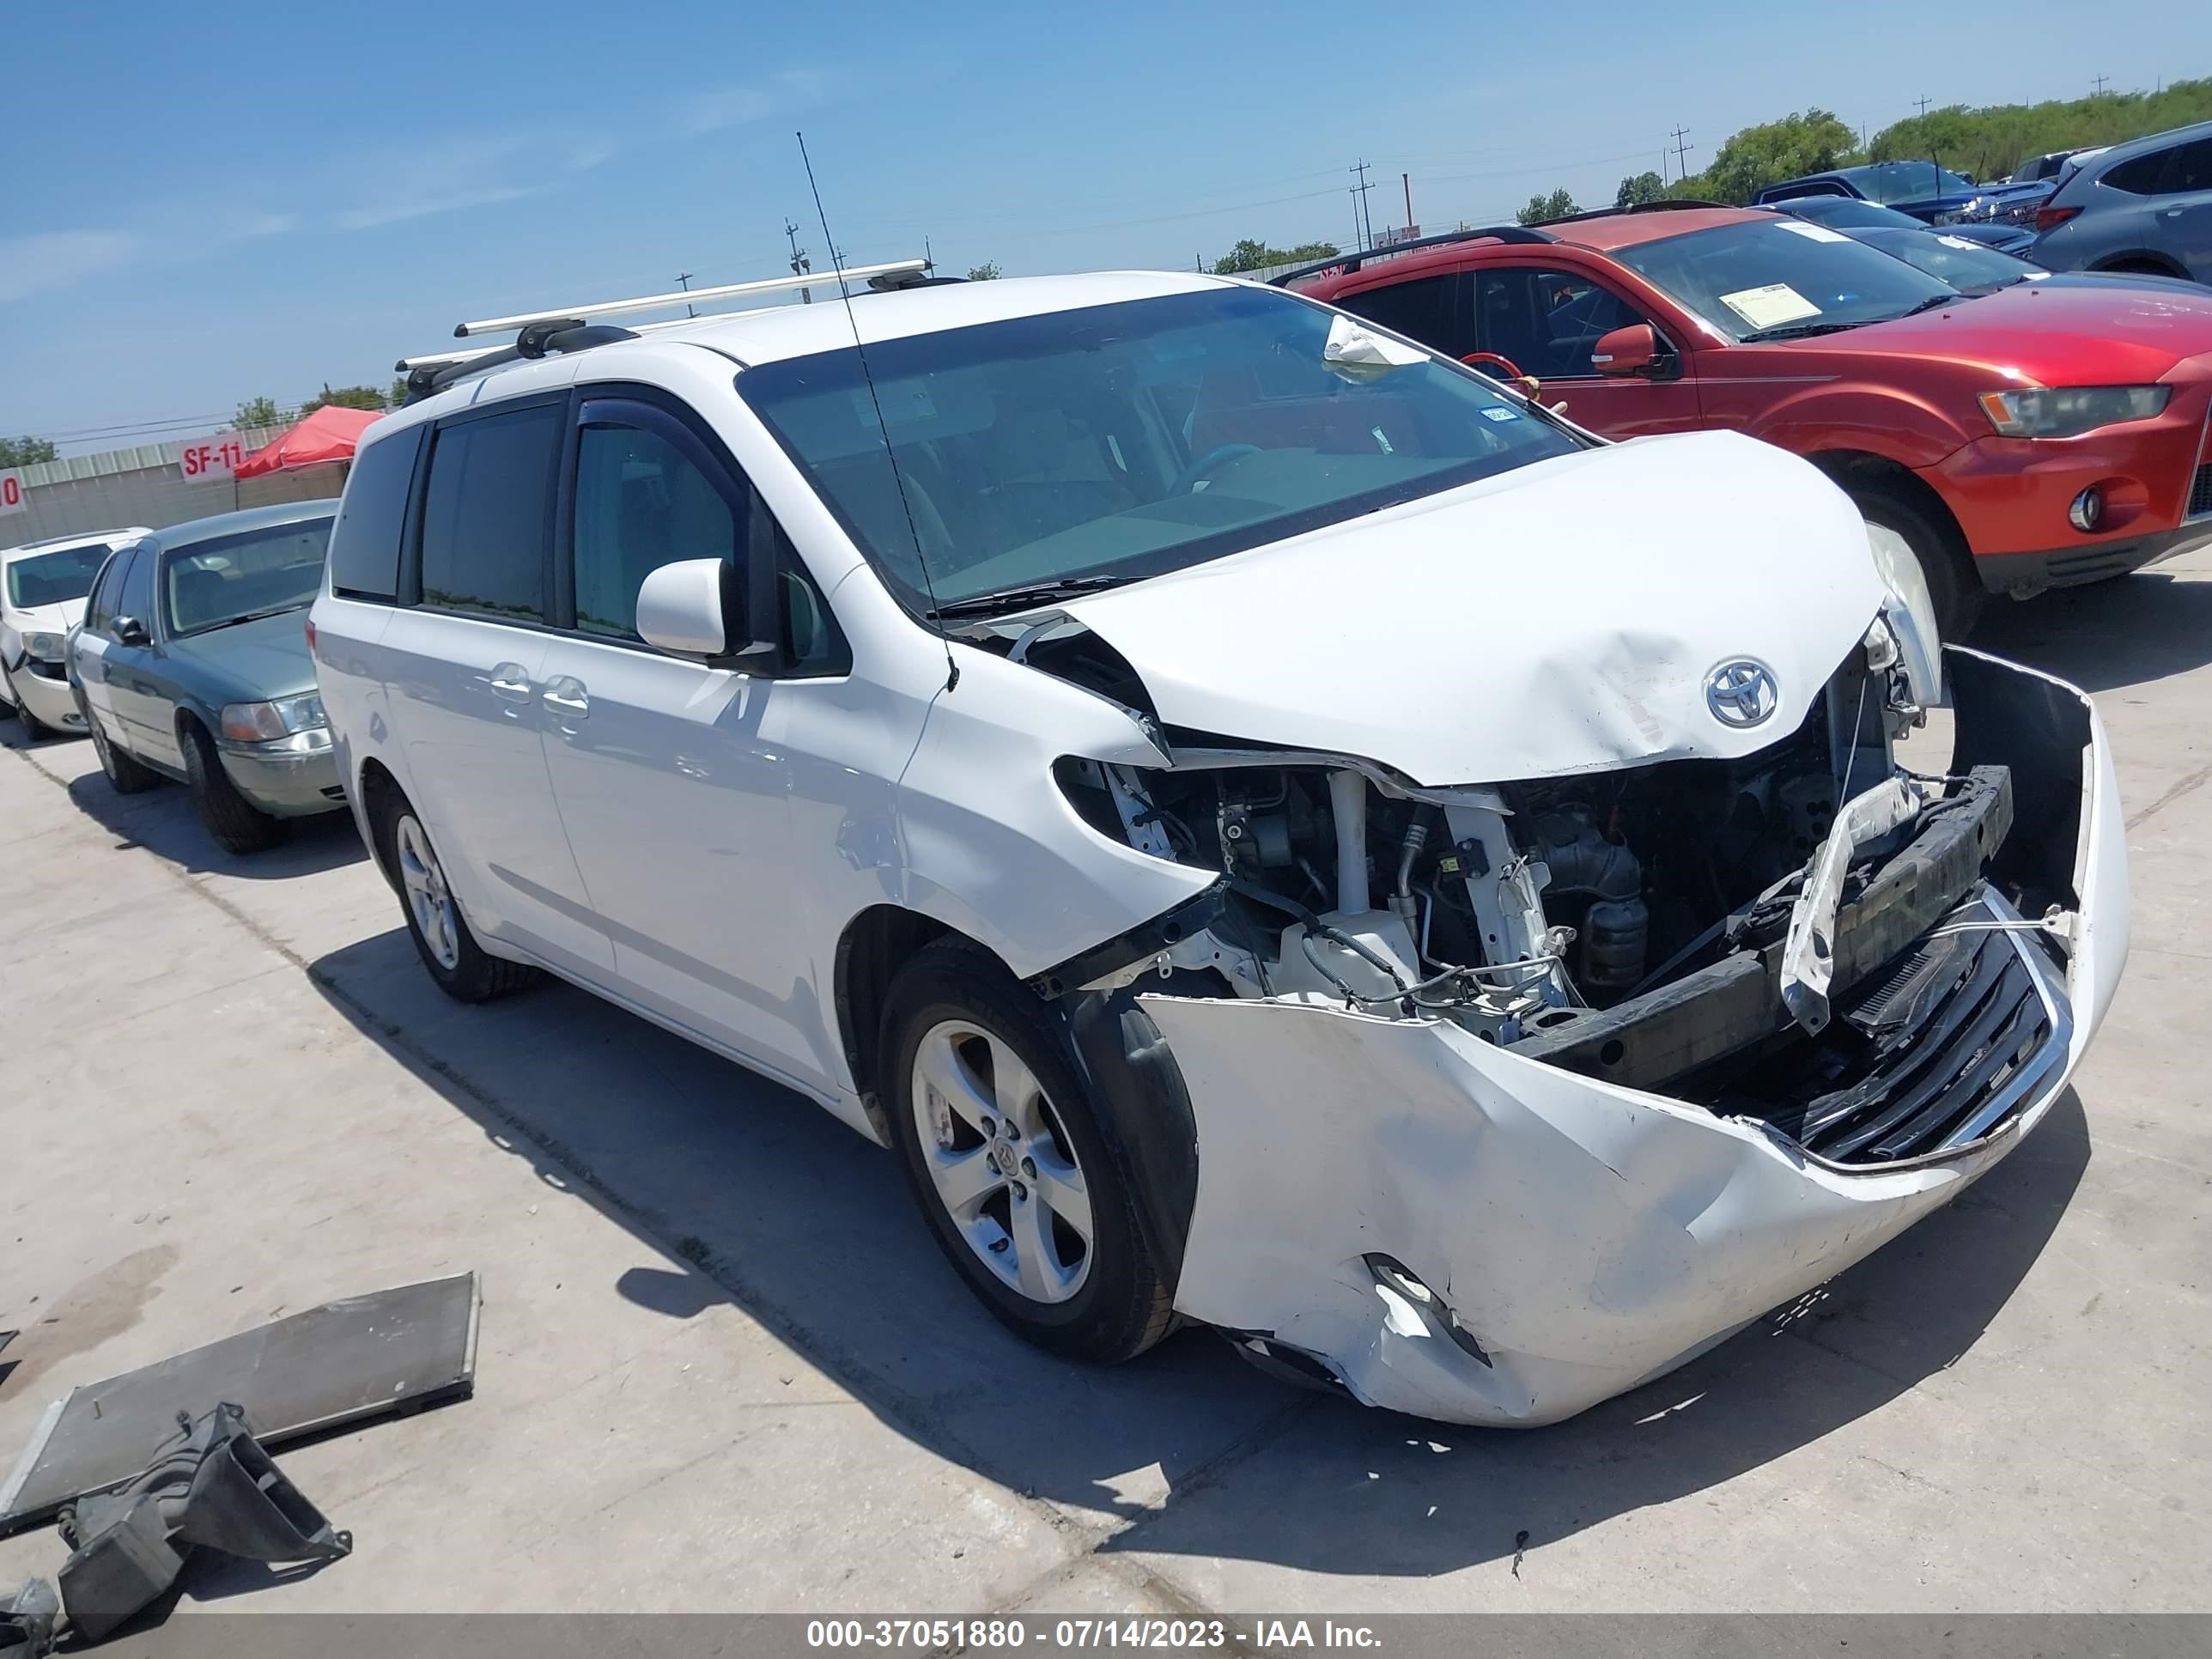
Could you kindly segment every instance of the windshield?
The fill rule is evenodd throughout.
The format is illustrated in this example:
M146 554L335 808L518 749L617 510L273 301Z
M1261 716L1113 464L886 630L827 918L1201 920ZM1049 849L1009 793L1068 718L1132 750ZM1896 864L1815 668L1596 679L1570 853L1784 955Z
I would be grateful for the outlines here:
M1790 198L1784 205L1786 212L1829 226L1848 228L1924 228L1921 222L1893 209L1871 202L1843 196L1811 196Z
M844 349L763 365L738 376L740 391L860 545L911 607L943 606L1039 585L1132 580L1209 559L1580 448L1568 432L1472 375L1317 305L1273 289L1238 286L1050 313L887 341L867 348L874 403L856 352ZM1333 337L1339 353L1405 361L1324 362ZM878 404L898 470L887 466Z
M255 617L303 607L316 597L332 524L329 518L270 526L169 550L161 556L161 586L167 631L172 636L198 632Z
M2043 269L2026 259L1996 251L1985 243L1917 228L1910 230L1872 230L1862 233L1864 241L1936 277L1960 292L1978 294L2010 285L2038 273Z
M1972 192L1975 187L1963 176L1926 161L1899 161L1846 170L1843 174L1870 200L1884 204Z
M85 599L99 570L112 549L106 544L94 544L21 557L6 564L5 579L9 603L17 608L32 609Z
M1902 261L1828 228L1784 217L1731 223L1620 248L1613 254L1736 343L1825 332L1889 319L1957 295L1954 289Z

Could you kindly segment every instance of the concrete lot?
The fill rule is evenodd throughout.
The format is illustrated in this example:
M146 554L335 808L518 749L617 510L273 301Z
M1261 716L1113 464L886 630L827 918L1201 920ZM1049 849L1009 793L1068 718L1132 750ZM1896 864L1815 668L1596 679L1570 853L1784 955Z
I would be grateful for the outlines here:
M359 1543L352 1558L272 1587L259 1570L199 1578L179 1610L2153 1610L2212 1608L2212 1131L2204 1112L2212 899L2212 554L2102 589L1998 610L1982 642L2075 678L2097 692L2116 747L2131 833L2136 945L2125 985L2072 1101L1967 1197L1808 1300L1665 1380L1558 1428L1521 1434L1446 1429L1285 1390L1196 1331L1111 1374L1065 1368L1018 1345L974 1305L931 1245L891 1162L810 1105L564 986L480 1010L447 1004L416 963L396 906L341 815L251 860L216 852L178 789L117 798L82 741L25 748L18 726L0 726L0 839L8 950L0 961L0 1328L23 1328L0 1358L0 1468L66 1389L333 1297L474 1267L486 1291L475 1399L295 1449L285 1468ZM0 1542L0 1588L63 1559L44 1530Z

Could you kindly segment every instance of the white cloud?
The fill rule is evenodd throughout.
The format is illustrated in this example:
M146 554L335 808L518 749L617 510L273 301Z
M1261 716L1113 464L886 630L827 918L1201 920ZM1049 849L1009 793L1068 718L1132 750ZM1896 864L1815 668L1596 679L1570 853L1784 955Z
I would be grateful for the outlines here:
M447 212L517 200L544 193L550 186L542 185L465 186L430 191L417 197L386 192L374 202L336 214L333 222L340 229L356 230L376 228Z
M763 118L819 97L823 77L811 70L795 69L781 71L764 83L727 86L702 93L681 102L677 120L678 130L685 136L698 136Z
M132 232L112 230L48 232L0 240L0 301L12 300L108 270L127 261L141 246L143 239Z

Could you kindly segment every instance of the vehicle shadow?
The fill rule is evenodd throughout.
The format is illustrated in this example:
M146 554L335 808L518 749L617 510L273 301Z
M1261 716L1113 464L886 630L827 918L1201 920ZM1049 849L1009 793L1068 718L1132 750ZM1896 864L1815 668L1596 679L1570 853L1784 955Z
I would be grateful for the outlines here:
M2080 588L2054 590L2022 603L1992 599L1970 642L1977 649L2010 658L2066 678L2092 692L2115 690L2184 673L2212 662L2212 581L2181 580L2166 570L2150 570Z
M1056 1362L1014 1339L980 1310L931 1243L896 1163L805 1099L572 988L551 983L499 1004L465 1009L441 998L398 927L313 961L309 977L334 1007L552 1188L589 1204L629 1231L648 1254L612 1287L633 1304L679 1322L730 1302L805 1354L890 1425L936 1454L1104 1528L1127 1522L1104 1547L1241 1558L1340 1573L1425 1576L1510 1554L1519 1531L1544 1540L1718 1485L1880 1408L1971 1348L2043 1249L2090 1158L2084 1114L2070 1092L2021 1149L1960 1200L1836 1281L1661 1382L1548 1430L1492 1432L1424 1423L1289 1388L1246 1366L1212 1333L1186 1330L1134 1364L1109 1371Z
M284 880L337 868L364 860L367 854L349 813L341 811L292 821L287 838L274 848L250 854L233 854L216 845L201 823L183 786L167 783L137 795L118 794L94 763L92 769L70 779L64 787L72 804L125 845L143 848L191 873L214 872L261 880ZM51 743L27 746L12 729L1 742L40 752L60 746Z

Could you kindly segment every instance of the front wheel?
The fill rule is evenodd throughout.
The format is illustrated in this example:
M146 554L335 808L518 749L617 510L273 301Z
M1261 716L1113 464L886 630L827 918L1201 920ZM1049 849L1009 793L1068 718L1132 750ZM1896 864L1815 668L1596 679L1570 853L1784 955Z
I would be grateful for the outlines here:
M213 738L195 720L183 720L180 735L188 786L196 809L210 836L228 852L242 855L264 850L282 842L289 832L285 821L261 811L241 793L224 769Z
M1032 1344L1064 1356L1106 1364L1131 1358L1162 1339L1172 1322L1171 1294L1144 1242L1131 1199L1075 1068L1056 1017L982 948L957 939L927 946L895 978L885 1003L881 1047L891 1128L914 1191L940 1249L971 1289L1001 1322Z
M1853 498L1874 537L1892 538L1899 550L1911 553L1924 575L1936 611L1938 629L1944 641L1962 642L1970 636L1979 618L1986 597L1970 552L1955 527L1903 494L1870 485L1853 492Z

